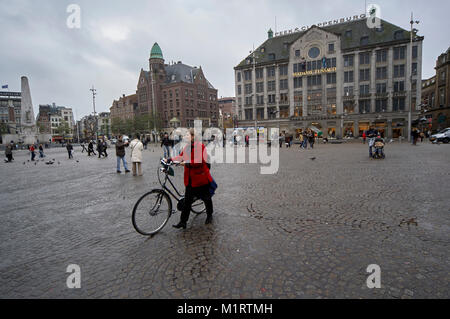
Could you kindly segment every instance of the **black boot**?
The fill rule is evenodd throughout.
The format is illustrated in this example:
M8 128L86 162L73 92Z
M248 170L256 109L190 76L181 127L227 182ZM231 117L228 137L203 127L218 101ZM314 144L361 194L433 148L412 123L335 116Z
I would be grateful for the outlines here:
M211 224L212 222L212 218L213 220L212 215L207 215L206 222L205 220L205 225Z
M181 228L186 229L186 227L187 227L185 222L181 222L181 220L177 225L173 225L173 227L179 229Z

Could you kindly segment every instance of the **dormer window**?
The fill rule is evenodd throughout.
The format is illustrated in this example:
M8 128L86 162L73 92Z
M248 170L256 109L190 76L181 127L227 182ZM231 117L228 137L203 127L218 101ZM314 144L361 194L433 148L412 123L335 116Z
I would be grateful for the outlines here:
M403 39L403 30L398 30L394 32L394 38L395 40L399 40Z
M352 36L352 30L347 30L345 33L345 37L347 38L351 38Z
M362 45L368 45L369 41L369 37L367 36L363 36L362 38L361 36L360 43Z
M275 60L275 54L274 53L270 53L268 57L269 57L269 60Z
M261 50L260 50L263 54L265 51L265 47L261 47Z

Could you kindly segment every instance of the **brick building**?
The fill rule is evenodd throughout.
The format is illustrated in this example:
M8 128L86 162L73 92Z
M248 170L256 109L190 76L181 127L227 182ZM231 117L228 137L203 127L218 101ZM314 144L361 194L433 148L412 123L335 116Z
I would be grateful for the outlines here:
M133 119L136 111L138 107L137 94L133 94L128 96L124 95L117 100L114 100L112 105L110 109L110 117L112 122L114 118L115 119L119 119L123 121Z
M219 111L217 95L217 91L206 78L201 67L192 67L184 64L180 61L172 64L165 64L162 52L158 44L156 43L152 46L149 62L149 71L141 70L137 87L138 106L137 110L137 114L152 114L157 116L161 119L163 127L167 129L175 126L190 127L194 126L194 120L198 119L203 121L203 127L218 126Z

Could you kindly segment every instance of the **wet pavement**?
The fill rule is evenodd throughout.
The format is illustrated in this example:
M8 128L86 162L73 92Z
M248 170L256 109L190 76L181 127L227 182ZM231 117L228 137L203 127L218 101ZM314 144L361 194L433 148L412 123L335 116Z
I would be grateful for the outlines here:
M77 148L73 160L68 161L65 149L49 149L46 160L55 158L55 164L31 163L26 152L16 152L14 164L0 163L0 298L337 298L450 298L450 196L450 145L433 145L425 143L415 147L403 142L386 145L387 159L375 161L368 158L367 145L352 143L336 145L318 145L314 150L280 149L280 169L276 175L260 175L258 164L213 164L212 173L219 186L214 202L215 213L213 225L204 226L205 215L190 218L186 231L173 229L171 225L178 222L179 214L174 215L160 233L151 238L139 235L132 226L131 215L133 206L140 196L158 185L156 172L162 149L150 147L144 154L144 176L140 177L116 173L116 159L112 148L107 159L89 158ZM366 267L375 263L381 267L381 289L368 289ZM81 267L81 289L68 289L66 268L71 263ZM182 186L182 168L175 168L177 186Z

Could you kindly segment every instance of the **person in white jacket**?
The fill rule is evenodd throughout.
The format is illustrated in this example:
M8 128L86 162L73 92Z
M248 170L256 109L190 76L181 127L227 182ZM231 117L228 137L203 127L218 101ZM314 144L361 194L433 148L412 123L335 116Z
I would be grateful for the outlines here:
M144 150L143 144L140 140L140 136L137 132L135 135L135 139L132 140L130 144L131 154L132 170L133 176L136 176L136 172L137 170L139 176L142 176L142 154L143 148Z

